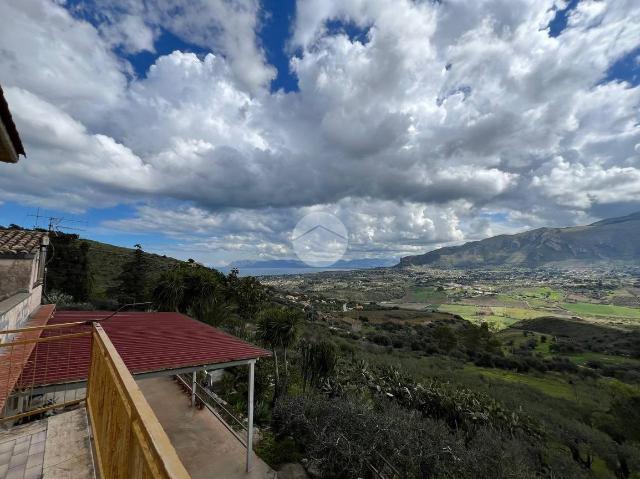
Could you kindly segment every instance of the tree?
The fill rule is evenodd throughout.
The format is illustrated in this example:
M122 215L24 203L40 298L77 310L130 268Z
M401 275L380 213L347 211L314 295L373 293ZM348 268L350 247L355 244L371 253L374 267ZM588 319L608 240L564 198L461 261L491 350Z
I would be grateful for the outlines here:
M257 335L273 352L275 364L276 384L276 390L279 390L280 380L278 362L278 349L283 351L285 377L288 377L287 351L294 345L297 335L297 329L300 318L299 313L294 310L283 308L272 307L261 311L258 317L258 326Z
M153 304L158 310L175 311L191 315L201 321L211 324L220 324L220 319L215 315L223 311L226 317L230 314L229 309L225 302L225 296L224 275L214 270L195 264L184 264L176 268L171 269L162 274L153 293Z
M146 287L147 281L147 263L144 252L140 244L136 244L132 257L129 261L123 264L121 274L117 277L118 285L109 291L115 296L121 304L138 302L146 300L148 296Z
M307 385L317 386L321 380L329 376L334 372L337 362L337 354L336 349L333 343L327 341L311 342L304 340L299 344L300 356L300 364L303 381L303 391L306 391Z
M175 268L167 271L162 274L153 292L153 299L154 307L161 311L172 311L179 312L183 302L184 292L183 274L179 269Z
M438 346L441 350L448 351L452 350L457 344L457 338L454 332L448 326L440 325L434 330L433 335L434 339L436 339Z
M89 299L93 285L93 279L89 260L90 246L88 242L79 240L78 235L58 232L50 238L51 244L48 254L48 260L46 278L46 292L55 291L62 292L72 296L75 301L83 302Z
M234 302L237 307L237 311L240 318L246 321L253 321L262 308L267 296L264 286L254 277L250 276L244 277L239 277L239 272L237 268L233 268L226 278L226 282L228 297L229 301Z

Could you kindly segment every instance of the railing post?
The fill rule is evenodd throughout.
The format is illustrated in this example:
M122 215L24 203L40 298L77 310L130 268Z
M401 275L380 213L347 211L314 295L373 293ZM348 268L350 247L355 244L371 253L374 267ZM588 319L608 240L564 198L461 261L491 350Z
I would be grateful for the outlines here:
M250 472L252 467L253 434L253 424L254 402L254 372L255 360L251 360L249 364L248 393L248 409L247 440L246 473Z
M196 376L197 372L193 371L192 375L191 396L191 406L195 408L196 392Z

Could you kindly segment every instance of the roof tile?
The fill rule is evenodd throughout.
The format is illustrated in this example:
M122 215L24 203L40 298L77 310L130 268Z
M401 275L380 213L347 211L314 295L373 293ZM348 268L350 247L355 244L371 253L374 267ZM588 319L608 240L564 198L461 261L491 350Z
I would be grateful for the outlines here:
M42 243L44 238L48 237L48 232L44 231L23 230L11 229L0 229L0 254L12 254L16 255L23 254L31 254L36 253Z

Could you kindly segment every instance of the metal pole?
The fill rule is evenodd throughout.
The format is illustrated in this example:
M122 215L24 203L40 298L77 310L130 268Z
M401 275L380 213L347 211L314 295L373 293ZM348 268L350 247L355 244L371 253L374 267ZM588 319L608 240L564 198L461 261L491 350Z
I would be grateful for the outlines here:
M195 370L192 374L191 396L191 406L195 408L196 390L196 372Z
M254 402L254 372L255 360L249 362L249 371L248 394L248 412L247 435L247 446L246 469L247 473L251 471L252 463L253 435L253 424Z

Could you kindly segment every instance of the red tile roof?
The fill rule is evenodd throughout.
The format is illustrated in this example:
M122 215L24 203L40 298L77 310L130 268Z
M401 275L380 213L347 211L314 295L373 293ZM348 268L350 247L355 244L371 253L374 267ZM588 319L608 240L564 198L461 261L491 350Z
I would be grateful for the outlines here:
M168 312L122 312L100 323L132 374L201 366L271 356L270 352L246 342L203 323L178 313ZM86 380L89 367L91 346L89 336L56 341L39 343L31 355L29 365L24 369L20 382L23 387L37 386ZM112 312L56 311L48 325L106 318ZM45 330L42 337L92 330L90 324Z

